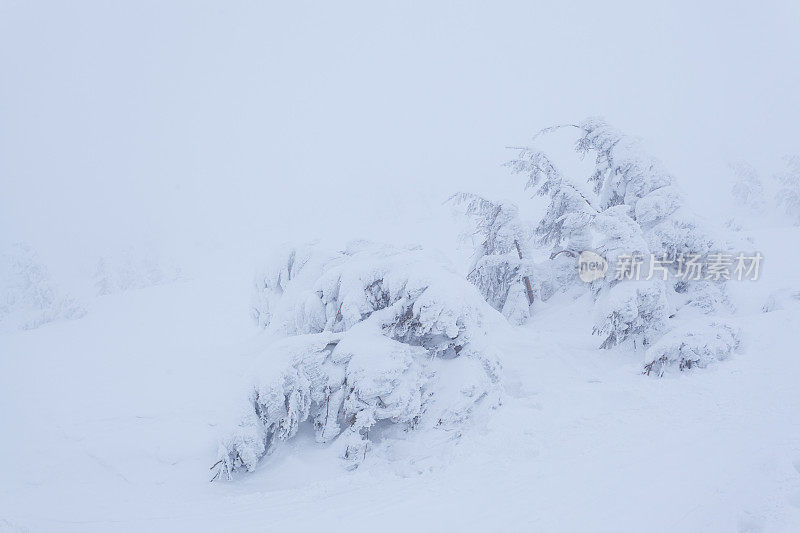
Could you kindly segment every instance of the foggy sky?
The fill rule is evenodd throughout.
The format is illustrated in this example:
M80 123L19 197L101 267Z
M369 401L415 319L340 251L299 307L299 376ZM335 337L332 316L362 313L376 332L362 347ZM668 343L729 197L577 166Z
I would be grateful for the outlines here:
M792 1L751 3L641 2L354 2L32 2L0 0L0 241L26 240L61 261L77 260L115 243L155 240L165 247L195 249L227 243L340 234L369 236L435 209L448 194L462 189L524 199L520 185L500 164L511 156L505 146L524 144L536 129L599 114L626 132L639 135L691 194L691 201L713 212L719 189L729 190L728 161L742 158L764 165L783 154L799 152L797 126L800 122L800 5Z

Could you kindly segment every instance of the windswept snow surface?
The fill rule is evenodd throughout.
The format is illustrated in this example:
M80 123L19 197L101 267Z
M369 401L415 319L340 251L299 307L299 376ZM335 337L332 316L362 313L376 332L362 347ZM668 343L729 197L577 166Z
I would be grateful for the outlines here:
M799 240L800 232L788 229L765 232L754 236L768 261L761 281L731 283L732 298L740 313L732 320L743 330L743 347L734 357L701 370L667 373L662 380L640 375L641 359L626 353L599 351L591 330L585 301L552 306L553 312L536 314L528 324L498 332L505 390L503 405L490 415L471 421L459 439L449 436L393 442L386 453L367 457L356 471L345 471L329 446L315 443L310 425L260 463L255 471L228 482L208 483L218 441L231 426L251 379L250 370L269 341L248 320L249 285L238 273L204 277L96 298L85 317L0 336L0 473L0 531L319 531L503 530L518 531L797 531L800 526L800 402L796 340L800 325L800 300L780 296L783 308L764 313L761 306L772 296L800 286L800 276L790 268L795 257L780 244Z

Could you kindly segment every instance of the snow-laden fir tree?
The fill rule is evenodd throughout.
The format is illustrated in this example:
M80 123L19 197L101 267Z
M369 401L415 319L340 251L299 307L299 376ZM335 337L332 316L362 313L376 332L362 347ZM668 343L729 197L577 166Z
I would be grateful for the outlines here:
M511 323L520 324L529 318L530 306L536 297L537 292L530 281L534 274L535 267L528 247L533 231L530 225L520 220L516 205L508 202L493 202L478 195L467 193L459 193L450 198L449 202L472 219L479 244L475 249L467 277L478 289L489 304L502 313Z
M521 148L517 158L507 163L514 173L524 174L527 178L524 189L532 190L535 195L548 198L549 202L544 214L535 228L536 245L552 247L551 258L564 254L573 257L590 246L591 240L589 224L598 211L579 187L564 177L545 153L531 148Z
M258 461L280 442L294 436L302 423L312 424L318 442L330 442L349 466L358 466L378 440L375 431L384 439L420 428L431 430L456 428L468 420L475 409L495 406L498 400L499 364L491 349L490 330L503 320L463 277L419 249L400 249L357 241L338 253L313 247L289 250L276 264L258 277L254 317L267 334L279 337L263 354L256 372L260 378L248 398L239 426L221 443L215 476L229 477L237 470L253 471ZM277 375L270 371L278 362L285 368Z
M526 189L533 189L536 195L546 197L549 201L536 230L536 245L551 247L550 264L552 276L562 290L579 284L576 274L576 259L583 250L596 250L612 262L621 254L649 255L650 249L640 224L634 219L635 207L620 201L623 196L611 186L606 177L615 167L614 147L620 143L612 139L611 131L600 134L595 131L595 138L589 141L586 137L579 139L577 147L579 153L584 153L594 147L598 150L596 168L587 181L594 187L587 191L579 183L565 177L548 154L534 147L520 149L518 157L507 164L513 171L527 176ZM605 337L600 347L609 348L627 341L634 345L646 346L661 329L666 308L663 289L655 283L636 286L612 278L592 283L591 288L600 310L594 332ZM549 128L539 133L535 138L553 131L558 128ZM586 122L586 131L597 125Z
M724 252L728 245L709 231L711 225L687 208L682 193L660 162L645 151L638 140L621 133L601 119L591 118L577 124L556 126L542 130L534 136L534 145L520 149L517 158L507 164L513 172L527 177L525 187L548 201L544 214L538 222L528 243L519 237L520 246L529 250L549 249L549 260L528 266L532 284L545 302L554 291L589 290L594 298L596 318L594 332L602 337L601 348L621 346L647 350L664 335L676 331L679 323L690 322L697 324L697 334L685 334L689 344L702 342L706 331L722 325L710 322L709 315L728 309L723 280L686 277L687 265L704 262L715 252ZM550 154L536 147L540 137L565 129L576 131L575 152L578 157L593 157L593 167L583 179L569 179L559 170ZM583 250L593 250L608 259L610 269L605 278L583 286L577 279L576 257ZM700 346L671 352L662 346L660 352L648 351L645 358L648 365L658 359L664 367L674 364L681 369L690 366L686 354L703 352ZM508 278L495 275L477 280L483 295L497 308L493 295L507 293ZM470 205L472 212L483 216L477 230L493 225L494 203L484 200ZM629 273L615 272L614 266L627 262L632 270L635 264L638 281ZM516 207L504 204L502 212L516 214ZM706 357L691 359L701 366L712 359ZM510 265L511 261L502 259L501 266ZM732 350L737 343L723 343Z
M600 212L592 221L592 228L597 232L594 245L613 264L619 265L620 254L643 258L641 277L651 278L646 281L625 281L614 275L597 294L599 311L594 331L604 337L602 347L608 348L628 339L646 348L663 334L674 335L675 321L696 323L702 330L710 320L705 315L718 312L727 305L723 283L700 279L685 279L686 260L706 261L713 252L725 252L727 245L707 230L711 226L688 208L673 178L659 161L645 151L638 140L621 133L601 119L592 118L573 126L565 126L577 130L576 151L580 156L594 156L594 166L587 180L596 196L596 204ZM658 352L650 348L645 356L648 365L655 359L681 366L684 356L678 352ZM703 343L704 334L686 335L686 343ZM706 358L698 358L699 364L705 363ZM732 350L736 343L727 343Z

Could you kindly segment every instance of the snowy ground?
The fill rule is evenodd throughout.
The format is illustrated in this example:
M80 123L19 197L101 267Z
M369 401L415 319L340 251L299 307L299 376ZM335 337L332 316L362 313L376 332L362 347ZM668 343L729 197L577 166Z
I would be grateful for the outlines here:
M792 270L793 253L777 245L798 240L796 230L776 230L756 235L765 260L765 279L731 286L745 345L734 358L705 369L653 379L638 374L641 363L634 355L596 351L597 338L573 333L591 331L580 303L565 306L502 334L505 401L490 417L476 420L456 445L428 449L402 442L393 458L368 458L358 470L349 473L309 434L302 433L260 464L256 472L231 482L208 483L218 439L230 426L235 405L246 389L248 368L264 343L247 318L247 282L233 274L204 277L97 298L84 318L0 336L0 531L126 531L311 530L390 531L429 530L714 531L800 531L800 364L795 347L800 324L800 303L766 314L759 309L769 293L780 287L798 287L799 276Z

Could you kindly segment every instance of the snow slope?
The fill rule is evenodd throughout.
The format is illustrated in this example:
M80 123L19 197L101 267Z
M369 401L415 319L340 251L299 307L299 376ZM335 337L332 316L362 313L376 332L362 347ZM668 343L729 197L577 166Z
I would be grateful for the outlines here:
M780 245L798 240L798 230L770 230L754 236L766 258L763 280L730 286L745 344L733 359L691 372L667 374L662 380L640 375L641 361L631 354L596 351L598 339L588 334L592 317L583 315L585 301L554 307L552 313L535 315L528 324L501 332L506 396L502 407L471 424L460 439L442 446L399 441L383 457L368 457L357 471L345 471L327 446L316 444L309 428L261 463L255 473L224 483L208 483L217 443L228 427L249 381L248 370L266 343L247 318L248 280L229 273L96 298L86 317L0 336L0 473L0 531L211 531L294 530L406 531L414 529L547 531L797 531L800 527L800 395L796 389L800 365L795 347L800 324L800 302L789 301L779 310L763 314L760 306L775 289L800 286L800 276L792 269L795 252Z

